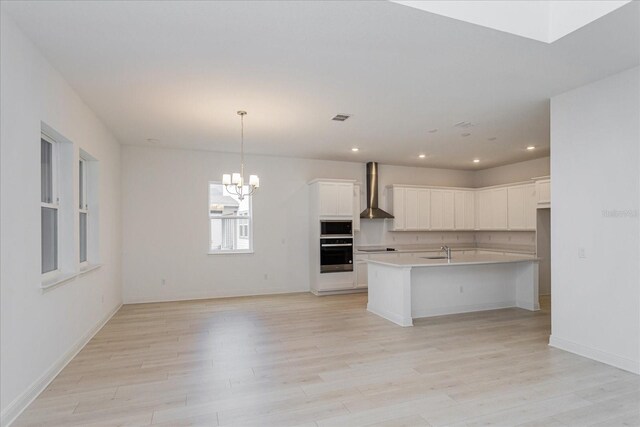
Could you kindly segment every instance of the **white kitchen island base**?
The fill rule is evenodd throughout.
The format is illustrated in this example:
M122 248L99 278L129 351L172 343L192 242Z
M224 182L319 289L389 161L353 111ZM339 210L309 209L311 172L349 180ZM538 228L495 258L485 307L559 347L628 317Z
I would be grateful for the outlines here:
M517 307L533 311L539 310L538 295L538 259L520 258L513 256L473 256L454 260L451 264L444 260L432 260L400 259L389 262L372 260L368 261L368 272L369 282L367 310L401 326L413 326L413 318L418 318L512 307Z

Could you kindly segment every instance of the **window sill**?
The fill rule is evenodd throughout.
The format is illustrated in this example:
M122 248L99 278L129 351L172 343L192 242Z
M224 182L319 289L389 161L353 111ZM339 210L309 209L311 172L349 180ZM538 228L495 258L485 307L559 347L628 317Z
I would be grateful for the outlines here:
M49 279L45 280L41 282L40 287L43 290L48 290L61 284L69 281L75 278L77 275L76 273L62 272L57 275Z
M103 265L101 264L87 264L83 266L82 266L79 271L78 276L82 276L88 273L101 267Z
M255 252L252 250L237 250L233 251L229 250L231 251L210 251L209 250L208 255L224 255L243 254L252 254Z

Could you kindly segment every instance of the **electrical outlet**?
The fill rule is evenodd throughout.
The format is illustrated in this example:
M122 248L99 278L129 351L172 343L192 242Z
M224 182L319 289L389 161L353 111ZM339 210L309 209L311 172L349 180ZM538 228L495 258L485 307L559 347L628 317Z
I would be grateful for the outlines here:
M584 259L585 257L586 259L586 253L585 248L581 247L579 248L578 249L578 258Z
M164 286L166 285L166 279L162 278L161 281L161 285Z

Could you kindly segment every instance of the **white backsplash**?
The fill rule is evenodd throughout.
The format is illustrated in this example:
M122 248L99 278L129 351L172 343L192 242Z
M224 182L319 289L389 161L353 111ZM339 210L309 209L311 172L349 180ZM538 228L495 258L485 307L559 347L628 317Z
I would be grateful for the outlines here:
M387 230L391 225L391 221L379 220L361 220L360 231L355 235L356 246L383 246L406 245L428 245L449 244L453 246L462 246L466 245L484 247L512 248L535 251L535 231L433 231L411 232L393 232Z

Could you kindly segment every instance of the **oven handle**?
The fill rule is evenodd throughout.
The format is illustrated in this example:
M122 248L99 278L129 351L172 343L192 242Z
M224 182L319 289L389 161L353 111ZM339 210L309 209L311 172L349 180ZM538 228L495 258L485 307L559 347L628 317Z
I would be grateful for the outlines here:
M342 244L321 244L321 247L349 247L354 245L351 243L344 243Z

